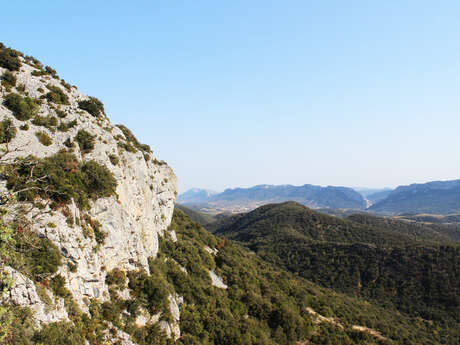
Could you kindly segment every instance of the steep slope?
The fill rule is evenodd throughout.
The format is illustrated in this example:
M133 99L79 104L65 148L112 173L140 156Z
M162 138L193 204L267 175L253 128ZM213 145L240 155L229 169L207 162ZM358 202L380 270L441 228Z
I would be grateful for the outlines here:
M227 189L221 193L209 196L208 198L202 199L182 201L186 206L191 206L201 209L224 211L244 211L251 210L262 205L275 202L296 201L313 208L344 208L363 209L366 207L366 203L362 196L351 188L330 186L324 187L309 185L298 186L286 185L275 186L271 185L259 185L249 188L243 188Z
M213 236L176 208L169 233L161 242L159 256L156 261L157 268L151 271L163 272L166 281L183 299L180 323L182 336L178 343L189 344L293 344L299 342L317 344L420 344L434 344L442 341L454 344L458 341L458 330L453 328L448 331L442 325L404 316L391 309L387 310L356 299L317 286L308 281L270 266L255 255L236 244ZM214 287L209 290L210 278L209 272L214 272L216 277L220 277L225 287L213 282ZM441 333L432 332L432 327L440 328Z
M149 272L148 258L157 256L159 235L164 232L171 220L176 194L176 178L170 167L164 162L157 160L148 146L140 144L126 127L112 125L105 114L103 104L95 97L87 97L58 77L54 69L44 66L37 60L0 44L0 146L2 225L2 243L9 249L8 240L15 244L13 250L6 251L1 262L2 280L9 276L16 278L7 293L7 300L18 306L30 308L35 311L34 319L37 324L68 320L75 316L72 308L88 313L92 298L106 303L111 299L106 278L108 272L116 268L128 271L141 267Z
M412 214L420 213L443 214L456 213L460 212L460 180L453 180L451 181L436 181L423 184L412 184L408 186L400 186L390 193L387 197L371 206L369 210L376 212L391 214L413 213Z
M267 260L324 286L343 292L360 296L387 304L391 303L402 311L427 318L440 320L449 319L453 322L459 322L460 316L458 312L460 289L458 265L460 261L460 250L459 246L434 245L424 242L422 238L402 234L391 227L376 227L323 215L310 210L299 204L290 202L263 206L251 212L226 219L215 233L240 242Z

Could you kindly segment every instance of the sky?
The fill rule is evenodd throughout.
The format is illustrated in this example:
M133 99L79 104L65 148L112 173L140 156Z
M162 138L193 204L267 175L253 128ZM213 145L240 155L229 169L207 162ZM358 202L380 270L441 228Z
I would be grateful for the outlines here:
M259 184L304 184L382 187L460 178L460 43L460 1L352 1L263 0L202 1L198 0L140 1L96 1L19 0L2 2L0 41L55 68L60 76L84 93L101 99L112 122L128 125L141 142L149 144L158 158L167 161L176 173L180 192L196 187L220 190L230 187L247 187Z

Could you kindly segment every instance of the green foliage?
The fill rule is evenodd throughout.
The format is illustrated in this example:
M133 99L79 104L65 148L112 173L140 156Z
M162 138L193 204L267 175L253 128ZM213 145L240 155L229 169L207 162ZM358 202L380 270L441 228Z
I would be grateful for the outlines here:
M106 279L106 283L109 285L114 285L118 287L118 288L122 288L125 286L126 282L126 273L118 268L116 268L111 271L107 273Z
M15 75L11 72L10 71L6 71L2 74L1 79L2 80L1 83L2 85L8 88L11 88L16 86L17 79Z
M54 77L55 76L57 76L57 74L56 70L49 66L46 66L45 69L46 72Z
M114 165L118 165L119 161L119 157L118 156L113 154L109 154L109 157L108 155L110 162Z
M98 117L102 115L105 115L104 106L102 102L96 98L94 97L89 97L89 99L87 100L83 100L78 103L80 109L87 111L89 113L95 117Z
M56 86L49 84L46 86L50 91L45 95L40 97L46 98L47 100L56 104L61 104L68 105L69 103L69 99L68 97L62 89Z
M67 114L65 111L57 109L56 112L57 116L60 118L64 118L68 115Z
M95 145L95 136L90 134L90 133L83 129L81 131L80 129L74 139L78 144L83 154L88 153L92 151L94 149Z
M35 133L36 136L42 145L43 144L44 146L48 146L52 145L53 142L50 136L44 131L39 131Z
M73 154L63 153L59 153L52 156L40 159L33 157L29 157L22 160L13 166L9 167L6 172L7 178L7 187L13 191L17 191L19 200L25 200L32 201L38 197L45 199L50 199L57 203L69 203L73 197L78 205L82 208L88 208L90 199L94 200L101 197L106 197L114 195L117 183L111 172L104 166L94 161L89 161L81 164Z
M117 126L123 133L125 137L126 141L127 142L123 142L121 138L116 138L120 141L118 142L119 146L125 149L130 152L136 152L136 149L142 151L146 153L150 153L151 151L149 145L143 144L140 143L134 135L126 126L122 125L117 125Z
M41 281L44 279L57 272L58 268L61 264L62 258L59 250L49 239L38 236L35 232L23 228L21 224L17 224L17 230L14 235L15 245L15 255L9 263L12 266L36 281Z
M419 242L423 237L416 236L417 242L413 242L412 237L402 235L403 231L410 232L399 223L389 222L401 227L395 228L382 226L373 228L381 222L367 217L367 223L361 218L366 216L355 216L351 219L361 219L361 223L351 222L313 212L298 204L290 203L267 205L246 214L224 219L217 232L229 238L240 241L266 260L321 285L342 292L387 304L391 303L396 307L409 314L439 321L448 319L460 321L460 317L457 311L460 304L460 287L458 283L460 275L456 267L460 261L460 246L433 246L429 243Z
M29 97L23 97L15 93L11 93L6 96L3 103L8 109L12 111L14 116L19 120L23 121L28 120L34 116L38 112L39 108L39 103L35 100Z
M168 284L163 277L153 274L149 275L144 271L141 270L128 272L129 287L132 291L132 295L139 300L142 305L153 314L159 312L169 312L169 302L168 298L170 291L168 288Z
M29 130L30 126L26 123L22 125L19 127L19 128L24 131L25 131Z
M161 239L160 244L160 257L153 262L155 266L152 274L165 277L178 293L184 297L186 304L182 306L180 324L182 336L178 344L294 344L298 341L315 344L431 344L444 343L455 344L458 337L455 327L444 329L441 323L433 324L397 313L390 308L384 309L359 300L328 290L322 289L308 281L277 269L261 260L254 254L227 240L218 240L176 208L170 228L176 231L178 239L176 243ZM189 260L197 261L205 267L206 260L204 250L190 255L182 249L191 246L201 248L206 245L220 249L214 258L216 274L220 275L228 286L227 291L209 287L209 282L202 276L190 270ZM342 323L343 328L326 323L315 323L305 309L308 305L322 315L334 318ZM392 340L381 341L372 336L352 330L351 325L362 325L376 330ZM164 258L180 259L184 255L188 258L179 263L185 266L189 273L185 274L174 261L168 259L165 264Z
M37 115L32 119L32 124L36 125L37 126L42 126L52 131L54 131L56 126L57 126L57 118L54 116L50 115L46 116Z
M80 345L85 344L85 339L84 334L81 328L77 327L71 322L57 322L49 324L43 326L43 328L34 335L33 338L34 343L39 344L67 345Z
M16 137L17 130L13 123L11 119L5 118L4 120L0 122L0 144L9 143L13 139Z
M11 71L18 71L22 65L19 57L22 54L17 51L10 48L7 48L3 46L4 47L0 47L0 67L6 68L7 69Z
M63 275L58 274L51 279L51 287L53 291L56 296L65 297L70 296L71 294L69 290L65 287L66 281L65 277L61 276Z

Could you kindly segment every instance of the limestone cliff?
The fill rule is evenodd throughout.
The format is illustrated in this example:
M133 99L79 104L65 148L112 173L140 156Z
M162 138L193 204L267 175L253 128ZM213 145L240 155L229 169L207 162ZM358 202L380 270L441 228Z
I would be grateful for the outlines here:
M34 59L19 55L21 65L17 70L0 67L2 86L0 90L0 122L14 128L15 136L10 140L2 140L2 162L11 162L19 157L34 156L38 158L49 157L59 152L71 151L80 162L94 161L108 168L116 180L116 194L90 201L89 208L83 210L73 201L56 209L47 204L41 209L34 208L25 215L29 220L33 231L49 239L59 248L64 260L57 273L66 278L66 287L83 311L88 311L86 299L97 298L102 301L109 299L108 287L105 281L107 272L117 268L126 271L142 268L149 272L148 257L156 257L158 250L158 240L170 223L177 193L176 178L172 170L165 162L157 160L148 146L139 144L130 131L112 124L103 112L103 107L96 117L92 108L84 106L95 100L80 93L76 87L69 85L59 78L52 69L45 69ZM16 279L9 298L16 304L36 309L35 317L38 323L67 319L66 311L44 313L32 281L8 267ZM8 101L12 94L21 100L30 99L38 105L27 119L21 116ZM95 238L84 233L89 221L101 225L100 232L106 234L103 243L97 242ZM26 206L32 203L25 201L10 207L9 217L13 219L24 215L17 205ZM79 142L80 133L89 134L93 143L89 148ZM8 194L5 179L1 187L3 193ZM172 304L177 307L174 298Z

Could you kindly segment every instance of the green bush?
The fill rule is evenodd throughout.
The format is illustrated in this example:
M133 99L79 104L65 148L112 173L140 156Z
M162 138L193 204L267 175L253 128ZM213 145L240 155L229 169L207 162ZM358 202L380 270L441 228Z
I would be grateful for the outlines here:
M7 179L7 188L14 191L23 191L18 194L18 200L31 201L38 197L45 199L49 199L59 204L67 204L73 198L80 208L88 208L90 199L94 200L101 197L107 197L113 195L116 189L117 183L113 175L105 166L101 165L95 161L80 163L73 154L65 153L58 153L52 156L40 159L33 157L29 157L24 159L13 166L8 167L5 172Z
M51 279L51 287L53 291L56 296L65 297L71 295L71 294L67 288L65 287L66 281L65 277L61 276L63 275L58 274Z
M25 124L24 124L19 127L20 129L25 131L29 130L30 127L29 126L26 122Z
M58 126L57 125L57 118L54 116L49 115L45 117L40 115L36 115L32 121L32 125L33 124L37 126L43 126L49 129L50 130L54 131L54 127Z
M58 269L62 261L62 257L60 251L53 242L46 238L40 237L35 232L28 230L20 230L15 233L14 238L16 242L16 251L21 254L22 252L21 259L14 262L13 266L32 278L36 281L40 281L57 272Z
M5 99L3 103L8 109L12 111L14 116L19 120L23 121L28 120L38 113L39 108L39 104L36 100L29 97L23 97L20 95L15 93L11 93L5 97Z
M85 130L81 130L80 129L74 139L79 145L80 149L84 154L90 152L94 149L95 145L95 136L90 134L90 133Z
M40 97L46 98L47 100L56 104L61 104L68 105L69 103L69 99L68 97L62 89L56 86L49 84L46 86L50 91L45 95Z
M0 67L6 68L7 69L11 71L17 71L19 70L21 66L21 62L19 58L21 54L15 50L8 48L2 47L4 48L0 48Z
M94 97L89 97L89 99L87 100L83 100L78 103L80 109L87 111L87 112L96 117L98 117L102 115L105 115L104 106L102 102L96 98Z
M57 322L44 325L42 329L37 332L33 337L33 341L37 344L69 345L80 345L85 344L85 338L83 330L78 327L72 322Z
M15 138L17 130L13 123L11 119L4 119L4 120L0 122L0 144L8 143L13 139Z
M57 111L56 109L56 113L59 118L65 118L67 115L68 114L64 111L58 109Z
M45 69L45 71L49 74L53 76L57 76L57 74L56 70L49 66L46 66Z
M117 183L111 172L103 165L101 165L95 161L90 161L83 164L81 170L84 178L83 179L88 196L92 199L96 199L102 197L113 195L115 192Z
M145 144L141 144L134 135L126 126L122 125L118 124L120 125L116 125L123 133L126 139L127 143L123 143L122 141L122 137L117 137L118 143L119 146L125 149L130 152L135 152L136 150L137 149L142 151L146 153L150 153L151 149L149 145ZM134 145L136 149L133 148Z
M117 155L111 154L108 156L110 161L113 165L118 165L119 161L119 157Z
M106 284L109 285L114 285L120 288L124 288L126 281L126 273L118 268L116 268L111 271L107 273L106 280Z
M36 132L35 134L40 142L41 143L45 146L48 146L52 145L53 142L51 138L47 133L43 131L38 131L40 132Z
M6 71L2 74L1 79L1 84L6 87L15 87L16 85L17 79L15 75L11 72L10 71Z

